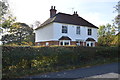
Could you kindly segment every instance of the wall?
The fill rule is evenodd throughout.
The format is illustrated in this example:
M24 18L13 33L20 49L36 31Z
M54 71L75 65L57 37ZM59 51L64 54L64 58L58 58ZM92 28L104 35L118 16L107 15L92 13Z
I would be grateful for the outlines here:
M80 26L81 28L81 34L80 35L76 34L76 29L77 25L73 25L60 23L54 23L54 34L53 32L54 36L53 34L54 38L52 39L57 40L61 37L63 36L67 36L71 38L73 40L71 41L76 41L76 39L80 39L84 41L89 37L95 39L97 42L97 29L95 28L91 28L92 30L92 35L90 36L87 35L87 29L90 27ZM63 33L62 32L62 25L68 26L68 33L67 34Z
M51 24L53 23L49 24L37 30L35 30L35 42L46 41L52 40L53 38L53 24Z

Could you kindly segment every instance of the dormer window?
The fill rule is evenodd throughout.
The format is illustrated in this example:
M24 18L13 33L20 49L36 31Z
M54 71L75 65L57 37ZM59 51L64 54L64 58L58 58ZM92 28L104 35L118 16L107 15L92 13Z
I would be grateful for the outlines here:
M68 31L67 30L67 26L62 26L62 33L67 33Z
M80 27L78 27L80 26L76 27L76 34L80 35Z

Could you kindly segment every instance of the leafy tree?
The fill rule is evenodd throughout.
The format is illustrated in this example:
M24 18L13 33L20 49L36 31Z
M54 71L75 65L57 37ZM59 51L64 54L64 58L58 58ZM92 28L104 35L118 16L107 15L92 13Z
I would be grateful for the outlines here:
M5 40L1 39L3 35L4 36L5 34L8 34L7 36L11 33L9 32L10 31L10 28L15 21L16 20L16 18L12 16L12 14L10 13L10 10L9 10L9 5L8 3L7 0L2 0L2 1L0 1L0 42L2 40L2 41L5 41ZM3 42L4 44L5 42ZM6 36L5 36L6 37ZM8 38L8 37L7 37ZM5 38L6 39L6 38Z
M111 45L118 46L120 47L120 39L119 39L120 37L120 33L118 33L115 37L113 41L112 40Z
M115 17L115 19L113 20L114 22L113 24L115 25L116 28L116 30L120 32L120 0L117 5L115 6L115 10L118 11L118 15ZM116 24L116 25L115 24Z
M101 25L99 28L98 32L99 36L104 36L105 34L105 25Z
M112 44L110 43L114 40L115 36L116 35L106 35L104 36L100 36L98 39L98 45L101 46L111 46Z
M115 34L115 30L114 26L113 26L109 24L105 25L103 25L99 27L98 34L99 34L98 43L100 46L110 46L112 41L114 40Z
M35 29L41 25L40 21L35 21L34 23L30 25L33 29Z
M115 30L114 26L113 26L109 24L105 25L100 26L98 32L99 36L111 35L115 35Z
M0 0L0 33L4 32L3 31L2 26L2 21L3 19L5 14L7 13L8 9L8 3L2 0L1 2Z
M8 8L9 6L7 2L7 1L2 0L1 2L0 0L0 9L1 13L0 11L0 16L2 16L7 13Z
M33 29L28 26L27 24L18 22L13 24L12 25L9 29L11 30L9 30L10 34L8 34L2 37L2 40L7 42L8 44L15 43L21 45L22 43L25 44L25 42L34 42L34 38Z

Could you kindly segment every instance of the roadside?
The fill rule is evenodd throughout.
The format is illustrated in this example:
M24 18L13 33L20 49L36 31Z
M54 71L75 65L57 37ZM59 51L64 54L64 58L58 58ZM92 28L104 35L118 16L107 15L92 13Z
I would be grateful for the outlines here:
M94 78L99 78L101 74L102 76L104 73L104 77L102 78L110 78L108 77L109 75L111 79L112 77L110 76L113 76L114 79L114 77L117 78L117 74L120 74L119 70L118 72L119 68L118 70L118 64L120 64L120 63L113 63L111 64L105 64L103 65L90 67L86 68L82 68L78 69L70 70L59 72L51 73L40 75L33 76L27 77L25 78L79 78L77 79L82 78L86 78L87 77ZM96 75L100 75L96 77L95 77Z

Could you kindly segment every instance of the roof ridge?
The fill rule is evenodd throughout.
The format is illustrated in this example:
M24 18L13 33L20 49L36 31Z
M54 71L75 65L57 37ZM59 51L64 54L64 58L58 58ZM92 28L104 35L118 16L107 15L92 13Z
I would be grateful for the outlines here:
M90 27L97 28L99 28L93 24L85 19L79 16L80 15L76 16L72 14L68 14L60 12L57 13L57 14L50 18L49 18L37 28L36 29L36 30L39 29L39 28L51 23L54 22L64 23L78 25Z

